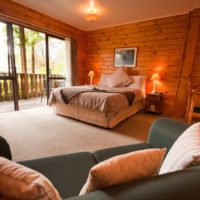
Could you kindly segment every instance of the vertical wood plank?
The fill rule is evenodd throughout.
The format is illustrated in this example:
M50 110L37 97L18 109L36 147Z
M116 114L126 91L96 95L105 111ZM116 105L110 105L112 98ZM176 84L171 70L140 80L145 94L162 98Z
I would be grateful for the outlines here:
M30 89L31 87L30 92L30 96L32 97L36 96L34 94L34 78L35 74L30 74Z
M196 46L198 41L200 26L200 9L197 9L192 12L190 12L189 22L189 26L188 30L186 43L185 46L183 59L182 64L180 71L177 89L176 101L175 108L175 115L178 117L184 117L186 110L186 106L188 91L188 85L190 81L190 78L194 61Z
M39 96L38 95L38 76L39 75L35 74L35 97Z
M13 85L12 80L9 81L10 95L10 99L13 100Z
M41 96L42 88L42 76L43 75L39 74L39 96Z
M2 87L2 80L0 80L0 101L3 101L3 97L2 92L3 92Z
M26 99L26 95L25 82L25 74L20 74L20 78L21 82L20 81L21 91L21 97L22 99Z
M16 77L17 81L17 93L18 99L21 99L21 95L20 90L21 90L19 80L20 82L20 78L21 79L19 74L18 73Z
M9 100L8 87L7 79L6 81L5 79L3 85L5 96L5 100Z

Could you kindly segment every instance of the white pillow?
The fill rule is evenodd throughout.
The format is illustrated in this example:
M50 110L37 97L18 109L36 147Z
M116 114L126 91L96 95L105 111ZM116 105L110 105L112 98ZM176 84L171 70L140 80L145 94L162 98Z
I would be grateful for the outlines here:
M200 164L200 123L196 123L188 128L176 141L171 148L164 161L160 169L159 174L163 174L175 171L184 169L185 168Z
M145 89L146 81L146 76L138 75L132 75L134 76L129 76L132 82L133 83L131 83L126 87L133 88Z
M102 74L99 82L99 85L104 86L108 86L107 79L109 78L110 74Z
M129 84L130 82L131 84L131 80L127 73L123 68L124 67L120 67L119 69L112 74L111 74L107 80L108 86L111 87L121 87Z

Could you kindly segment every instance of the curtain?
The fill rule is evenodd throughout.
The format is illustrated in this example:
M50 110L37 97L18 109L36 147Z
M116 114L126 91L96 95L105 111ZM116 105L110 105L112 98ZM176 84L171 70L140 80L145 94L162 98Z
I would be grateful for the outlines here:
M71 37L72 38L65 38L66 44L66 63L67 69L66 82L66 86L73 86L77 85L78 79L78 72L77 53L77 40L75 38Z

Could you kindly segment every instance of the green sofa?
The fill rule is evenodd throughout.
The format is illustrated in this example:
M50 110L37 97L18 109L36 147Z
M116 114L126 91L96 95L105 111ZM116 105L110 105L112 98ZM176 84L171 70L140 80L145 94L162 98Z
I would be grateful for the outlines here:
M113 156L144 149L153 148L161 148L166 147L168 152L172 145L179 136L188 126L187 124L177 121L165 118L163 118L155 121L150 129L147 143L143 143L99 150L92 153L86 152L75 153L50 157L18 162L21 164L38 171L45 175L53 184L60 194L63 199L74 200L111 200L115 199L120 200L173 200L171 199L183 200L200 199L200 167L198 166L184 170L157 176L137 181L133 181L125 184L105 188L82 196L78 196L79 192L86 181L89 171L93 166L100 162ZM10 159L12 158L10 148L5 139L1 137L0 142L0 155Z

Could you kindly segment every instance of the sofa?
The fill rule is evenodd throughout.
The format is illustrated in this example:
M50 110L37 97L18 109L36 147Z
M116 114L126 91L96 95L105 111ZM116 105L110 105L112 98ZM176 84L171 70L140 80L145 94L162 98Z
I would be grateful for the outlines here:
M175 172L135 181L132 181L127 183L106 188L81 196L78 195L87 178L89 171L93 166L102 161L111 157L129 152L152 148L167 148L167 153L172 145L183 131L187 129L190 125L171 119L163 118L155 121L151 126L148 137L148 142L144 143L122 146L99 150L92 153L88 152L84 152L61 155L37 159L32 160L20 161L19 163L42 173L51 181L60 194L63 200L111 200L115 199L120 200L164 200L179 199L183 200L200 199L200 166L198 166ZM0 156L12 159L10 147L6 140L2 136L0 139Z

